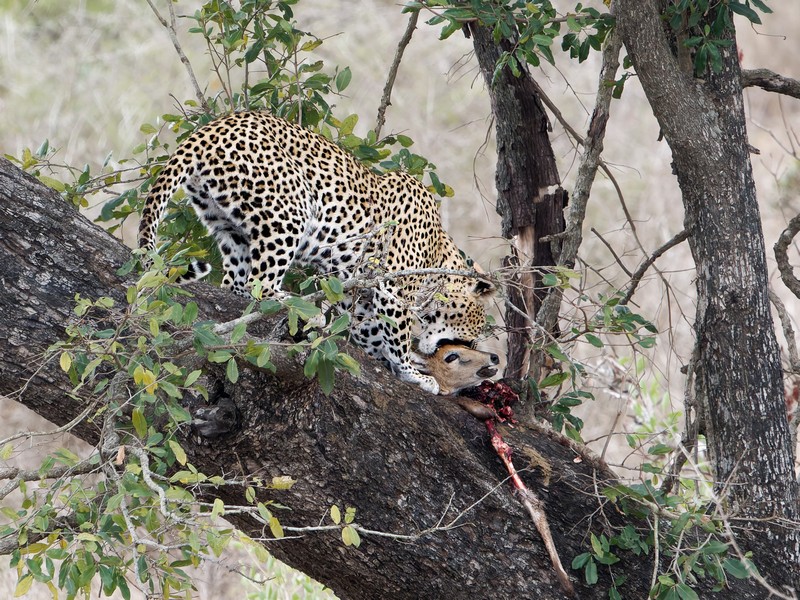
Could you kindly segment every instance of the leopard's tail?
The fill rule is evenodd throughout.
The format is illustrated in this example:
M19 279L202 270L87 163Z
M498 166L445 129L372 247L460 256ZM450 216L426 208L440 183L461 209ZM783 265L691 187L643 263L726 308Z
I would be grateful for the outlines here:
M183 166L173 161L169 161L161 171L155 183L148 194L143 207L138 230L138 247L148 250L155 250L158 226L165 214L169 201L179 189ZM178 279L178 284L203 279L211 272L210 264L192 259L185 274ZM148 261L145 257L142 262L147 265Z
M163 218L170 199L177 191L179 187L179 167L170 160L159 174L157 179L147 196L144 203L139 224L138 237L138 247L142 249L151 250L155 249L158 226Z

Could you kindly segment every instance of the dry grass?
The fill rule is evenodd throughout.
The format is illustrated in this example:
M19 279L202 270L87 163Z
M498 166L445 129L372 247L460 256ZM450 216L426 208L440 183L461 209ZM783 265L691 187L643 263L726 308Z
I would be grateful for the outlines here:
M188 81L167 38L143 2L101 0L64 3L60 0L0 0L0 151L19 155L23 147L35 148L46 138L61 150L59 158L67 163L100 165L110 150L119 158L144 139L138 125L173 109L174 100L192 97ZM458 243L487 268L497 267L505 251L493 205L493 151L489 102L468 41L458 34L441 43L436 30L420 24L401 67L384 131L405 132L416 140L414 149L436 163L443 179L456 189L456 198L443 202L444 221ZM682 206L666 143L658 141L658 128L635 78L628 82L623 98L614 104L603 158L612 165L634 222L627 222L611 182L601 177L594 186L581 254L585 269L584 291L594 297L625 285L626 277L611 254L589 228L595 228L631 270L652 251L682 229ZM640 430L651 418L658 423L668 412L682 410L684 378L678 373L691 352L694 299L692 261L685 243L660 260L636 295L636 308L662 330L657 350L638 355L625 343L598 350L589 347L576 349L588 367L587 384L596 386L597 401L581 410L589 425L583 434L601 449L608 433ZM364 0L332 3L321 0L303 0L295 12L301 27L327 39L319 51L330 64L351 65L354 75L347 97L337 100L341 111L361 114L360 133L373 125L386 71L407 19L392 0ZM800 204L796 198L798 171L796 123L800 122L800 103L753 89L746 92L751 142L762 153L753 157L768 250ZM765 67L799 78L796 47L800 33L800 15L790 3L772 3L776 13L757 29L740 22L740 43L745 68ZM580 66L561 60L558 68L547 67L535 75L572 125L582 132L587 126L596 87L597 56ZM198 592L200 598L244 598L241 584L221 567L198 578L218 586ZM557 122L553 124L553 138L565 187L570 189L577 162L574 145ZM8 402L1 433L46 426ZM611 443L606 457L616 465L635 466L639 460L624 443ZM798 305L779 282L771 260L771 280L797 322ZM202 75L204 59L200 45L186 35L181 38ZM16 574L2 573L1 589L12 590ZM295 586L276 598L302 597ZM188 13L199 1L183 1L178 9Z

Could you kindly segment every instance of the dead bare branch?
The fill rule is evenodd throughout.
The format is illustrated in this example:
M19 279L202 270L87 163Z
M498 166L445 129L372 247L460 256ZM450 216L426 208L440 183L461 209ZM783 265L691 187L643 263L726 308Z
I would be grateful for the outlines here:
M786 286L796 297L800 298L800 281L793 275L793 267L790 263L788 257L788 248L794 238L800 230L800 215L796 215L789 223L777 240L773 248L776 260L782 281Z
M653 252L640 266L631 277L631 284L620 303L621 305L625 305L630 301L646 271L652 266L654 262L668 250L684 241L688 238L688 232L683 230Z
M789 315L784 304L778 295L771 289L768 291L770 300L778 315L782 328L787 347L787 351L789 355L789 360L790 370L796 374L800 374L800 360L798 353L795 336Z
M205 97L201 90L189 60L186 56L177 37L176 17L173 4L171 0L167 3L169 10L170 18L169 22L161 15L151 0L146 0L151 9L161 24L167 31L174 47L182 63L185 67L191 83L194 89L196 98L205 112L210 114L212 112L210 107L207 102Z
M390 68L384 88L377 114L375 130L376 137L380 137L380 133L385 121L385 113L391 102L391 94L397 74L404 52L410 41L417 24L419 11L414 11L410 15L406 29L398 44L393 61Z
M549 98L540 90L542 100L565 127L584 148L575 185L566 218L566 226L557 264L570 266L574 264L582 241L582 225L584 221L590 191L599 165L612 97L612 87L608 85L608 81L614 81L619 65L619 54L622 44L620 36L613 29L602 52L602 62L594 111L588 129L586 138L582 138L566 121ZM543 302L535 320L547 331L551 330L558 317L562 294L555 287Z
M768 69L753 69L751 70L743 70L741 74L741 81L742 87L760 87L766 91L773 92L800 99L800 80L795 79L783 76Z

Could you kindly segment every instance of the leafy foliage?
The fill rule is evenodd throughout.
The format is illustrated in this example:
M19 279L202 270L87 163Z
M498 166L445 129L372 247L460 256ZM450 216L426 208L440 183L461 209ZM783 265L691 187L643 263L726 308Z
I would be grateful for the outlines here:
M755 9L765 13L772 13L771 9L761 0L678 0L667 5L665 16L670 26L676 33L683 46L693 52L693 63L696 76L702 76L709 67L716 73L722 69L722 49L732 46L733 41L730 35L733 30L732 17L734 13L746 17L751 23L760 24L761 20Z
M427 23L433 25L443 24L440 36L444 40L470 22L475 22L492 29L494 41L499 45L502 39L511 43L512 49L503 51L496 66L494 78L506 67L516 76L520 76L522 65L540 66L542 57L547 63L555 64L555 59L552 48L557 38L561 37L561 48L582 63L588 57L590 50L599 50L613 24L613 18L608 14L578 3L573 11L561 16L549 0L537 0L530 2L519 0L489 1L474 0L468 3L458 4L436 0L417 1L406 5L405 11L427 9L435 14ZM566 25L566 33L562 32L562 25Z

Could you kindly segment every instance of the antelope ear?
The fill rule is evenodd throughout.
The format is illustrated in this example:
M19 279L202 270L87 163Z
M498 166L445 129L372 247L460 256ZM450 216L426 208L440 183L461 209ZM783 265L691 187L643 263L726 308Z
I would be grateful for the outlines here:
M472 291L476 295L480 297L483 296L488 296L492 294L497 290L494 284L487 280L479 279L475 284Z

